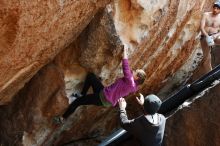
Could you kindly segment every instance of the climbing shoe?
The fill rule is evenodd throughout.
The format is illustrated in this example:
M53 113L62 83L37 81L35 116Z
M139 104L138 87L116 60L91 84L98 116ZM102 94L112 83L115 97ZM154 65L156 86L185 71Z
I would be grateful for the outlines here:
M71 95L72 97L76 97L77 98L82 97L82 94L80 93L72 93Z

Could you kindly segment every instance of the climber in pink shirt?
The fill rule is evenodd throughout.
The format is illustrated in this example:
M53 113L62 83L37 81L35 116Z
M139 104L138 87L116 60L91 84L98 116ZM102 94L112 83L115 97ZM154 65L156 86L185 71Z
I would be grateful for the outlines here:
M128 95L137 91L139 85L143 84L146 77L146 75L144 71L140 69L137 69L132 75L132 72L129 66L128 61L127 48L124 48L122 64L122 67L124 76L121 78L119 78L112 84L110 86L104 87L100 80L92 73L89 73L86 78L81 94L73 94L76 98L69 106L66 111L60 119L61 123L62 122L70 116L75 110L78 106L82 105L86 105L109 106L114 106L118 103L117 102L120 97L124 97ZM90 85L93 89L94 94L87 94L87 92L90 87Z

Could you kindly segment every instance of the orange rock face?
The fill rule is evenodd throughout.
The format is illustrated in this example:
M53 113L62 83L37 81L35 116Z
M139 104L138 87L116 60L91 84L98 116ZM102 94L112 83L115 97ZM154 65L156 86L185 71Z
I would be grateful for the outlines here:
M59 52L73 41L87 25L98 10L109 2L108 0L92 1L85 0L79 1L62 1L64 0L58 1L54 0L50 1L34 1L30 2L18 1L14 0L9 2L4 0L0 4L0 15L1 13L0 22L1 30L0 39L1 44L0 76L1 79L0 84L0 104L2 105L11 101L12 96L20 89L21 89L28 80L43 66L53 59Z
M157 0L153 1L139 0L122 0L112 1L110 5L108 0L80 0L76 1L66 0L36 1L27 2L21 1L9 1L3 0L0 4L0 45L0 70L0 102L1 106L0 111L1 115L0 126L3 130L0 134L0 144L7 145L23 145L27 146L34 145L38 146L61 145L68 142L74 145L98 145L106 136L119 127L117 108L108 108L93 106L82 106L72 115L63 129L55 127L53 123L53 118L63 113L71 100L70 94L81 90L87 72L91 71L101 78L104 85L109 85L118 77L122 75L121 66L122 45L129 47L129 61L132 69L143 68L147 74L147 79L140 90L144 94L153 93L161 95L163 100L174 87L178 87L189 78L198 65L202 58L202 53L199 41L199 30L201 15L204 9L210 9L212 2L203 0ZM177 145L218 145L219 141L217 126L220 118L213 113L208 116L203 122L198 122L205 117L205 111L211 112L219 110L213 98L217 93L217 89L213 89L213 94L208 95L209 105L201 101L193 103L189 111L182 111L168 121L165 140L168 146ZM134 117L141 112L132 95L127 97L129 104L127 109L130 117ZM203 128L207 123L211 125L212 133L206 139L208 128ZM198 75L194 74L194 79L204 73L202 67ZM204 140L194 139L198 135Z

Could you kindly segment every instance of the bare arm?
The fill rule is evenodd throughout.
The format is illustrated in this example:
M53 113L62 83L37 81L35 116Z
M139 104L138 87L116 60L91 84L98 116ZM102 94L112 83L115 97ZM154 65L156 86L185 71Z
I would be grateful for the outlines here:
M124 46L123 53L123 59L128 59L128 48Z
M204 13L202 17L201 23L200 26L201 24L200 28L202 32L205 36L208 36L208 34L205 30L206 18L207 17L205 13Z
M124 47L123 52L123 56L122 65L123 73L125 78L131 79L132 75L131 69L130 69L128 61L128 48L126 47Z

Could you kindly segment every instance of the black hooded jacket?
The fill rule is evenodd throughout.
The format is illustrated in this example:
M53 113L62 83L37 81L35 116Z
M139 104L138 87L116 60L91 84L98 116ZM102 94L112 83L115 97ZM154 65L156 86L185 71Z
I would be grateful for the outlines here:
M155 113L157 114L158 121L158 124L153 124L150 122L149 122L147 118L143 115L137 118L130 120L128 120L127 115L125 110L120 110L120 119L122 128L123 128L138 139L141 143L141 145L146 146L161 146L163 139L165 127L166 119L163 115Z

